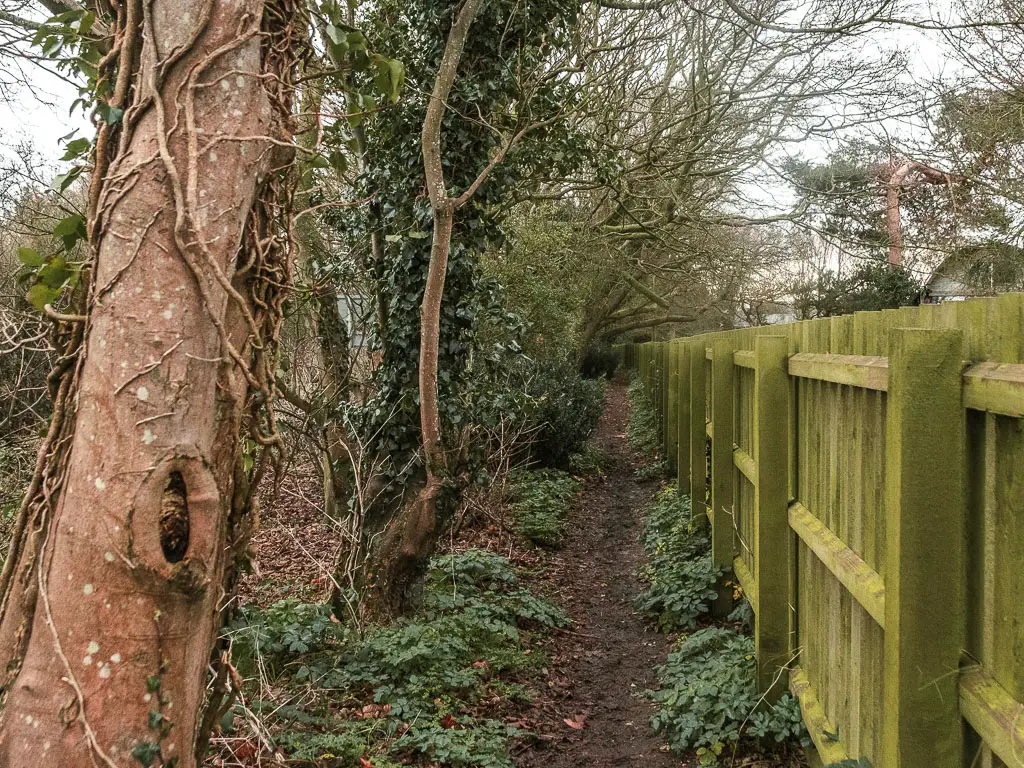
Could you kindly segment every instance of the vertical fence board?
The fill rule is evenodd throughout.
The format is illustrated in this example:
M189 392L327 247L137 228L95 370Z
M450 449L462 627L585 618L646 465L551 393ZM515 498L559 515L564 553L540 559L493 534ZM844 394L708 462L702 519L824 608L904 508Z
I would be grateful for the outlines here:
M965 641L963 545L964 516L963 425L961 385L962 335L957 331L899 330L892 333L887 433L887 514L888 518L885 632L885 727L881 764L895 768L959 766L962 747L957 694L958 662Z
M732 517L734 488L733 433L734 381L733 345L725 335L716 335L712 344L712 399L711 403L713 432L711 443L712 448L711 481L712 560L715 566L727 571L731 570L734 550L734 539ZM716 616L726 616L731 610L731 589L722 584L713 610Z
M681 340L678 342L677 359L677 374L678 390L676 398L677 418L676 428L677 444L676 474L679 491L691 497L690 464L690 443L692 439L691 418L690 371L690 357L691 345Z
M688 343L689 350L690 382L690 446L689 463L691 498L691 519L701 528L707 525L707 444L706 427L707 419L705 342L699 338Z
M788 375L787 370L788 340L781 336L759 336L756 341L756 361L753 423L754 458L757 471L754 505L754 571L757 588L757 604L755 608L755 645L758 662L759 687L769 701L776 701L786 687L783 669L790 665L791 659L789 595L790 540L787 479L788 455L786 435L788 428Z
M665 456L668 470L670 474L674 474L676 469L678 452L678 411L679 387L679 358L678 351L680 345L676 342L672 341L667 343L667 398L666 409Z

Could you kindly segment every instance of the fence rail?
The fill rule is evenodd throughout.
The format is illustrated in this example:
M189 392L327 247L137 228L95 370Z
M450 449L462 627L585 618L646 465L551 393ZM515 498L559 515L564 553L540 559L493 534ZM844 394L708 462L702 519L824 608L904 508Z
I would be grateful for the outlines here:
M692 502L694 524L711 527L713 561L741 585L754 610L759 686L770 702L787 688L798 698L819 757L825 763L866 756L878 768L1024 767L1024 294L1008 294L997 298L875 312L623 346L625 365L637 370L654 402L667 459ZM712 610L720 616L729 609L731 587L726 582Z

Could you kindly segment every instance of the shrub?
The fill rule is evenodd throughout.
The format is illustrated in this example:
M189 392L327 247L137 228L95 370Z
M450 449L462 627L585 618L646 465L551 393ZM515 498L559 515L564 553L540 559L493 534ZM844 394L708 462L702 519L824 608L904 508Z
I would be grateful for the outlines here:
M481 433L479 441L488 443L488 450L511 458L516 463L526 463L546 468L568 469L571 455L580 452L593 431L602 413L606 383L603 379L584 379L568 361L542 363L520 356L514 364L506 367L500 380L488 381L472 394L472 420Z
M603 377L609 380L613 378L620 361L620 354L609 345L592 345L586 350L580 368L582 376L589 379Z
M759 702L756 681L756 664L752 639L727 628L707 628L681 639L677 647L669 656L666 664L658 668L659 689L652 695L659 709L651 720L653 731L665 737L671 749L679 751L698 749L702 764L713 764L726 746L737 743L743 735L756 740L764 747L796 741L805 746L810 744L797 702L787 692L775 706L754 712Z
M529 384L528 393L534 398L536 406L530 418L536 427L530 453L532 461L542 467L566 469L571 455L579 451L593 431L602 413L606 383L603 379L584 379L566 363L538 369Z
M560 546L565 522L573 499L580 489L580 483L566 473L559 470L537 470L517 473L513 479L514 497L512 508L517 532L539 545L552 548Z
M418 612L389 626L372 628L364 634L331 621L327 607L284 601L265 610L244 607L229 629L237 665L241 671L260 669L273 676L269 690L284 690L291 699L311 702L300 707L253 700L251 708L268 713L265 722L279 745L292 760L313 762L338 757L347 765L371 755L374 766L394 766L418 757L461 768L510 768L507 739L517 733L500 722L475 714L487 700L528 700L528 692L514 677L532 673L545 664L543 654L529 648L529 635L569 623L563 611L523 588L509 560L479 549L432 559Z
M661 491L645 512L645 522L641 540L648 559L640 574L646 585L633 601L637 610L655 617L662 631L694 628L698 617L706 613L717 594L715 587L720 573L713 565L710 550L710 538L705 531L697 530L691 521L689 499L670 486Z

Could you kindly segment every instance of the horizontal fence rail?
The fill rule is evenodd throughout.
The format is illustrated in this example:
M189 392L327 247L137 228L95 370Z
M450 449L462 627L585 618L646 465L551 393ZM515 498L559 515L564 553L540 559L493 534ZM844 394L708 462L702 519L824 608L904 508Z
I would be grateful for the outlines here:
M753 608L759 687L769 703L789 690L798 700L821 763L867 757L876 768L966 768L977 766L1024 768L1024 294L704 334L662 342L622 345L622 359L639 374L656 408L667 461L690 499L694 524L710 526L714 565L732 573ZM724 581L713 613L723 615L730 609L732 586Z

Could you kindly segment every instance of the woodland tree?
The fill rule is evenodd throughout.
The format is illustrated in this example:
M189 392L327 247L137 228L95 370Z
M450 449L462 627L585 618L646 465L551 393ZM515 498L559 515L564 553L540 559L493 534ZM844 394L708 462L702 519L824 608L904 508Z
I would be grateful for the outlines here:
M58 363L48 380L55 407L4 567L0 608L0 660L3 670L0 761L8 766L49 761L62 766L149 764L193 766L201 753L228 672L222 664L213 692L206 692L207 671L222 610L256 515L251 491L280 440L273 417L276 340L289 276L286 204L279 185L292 160L291 105L298 9L290 2L155 2L104 6L100 38L80 23L82 60L98 62L89 74L100 125L91 156L88 214L67 236L87 236L89 247L70 306L60 312L48 303L45 311L57 325ZM48 255L39 272L55 262Z
M478 273L477 260L490 243L501 242L507 195L571 167L580 144L560 126L575 105L567 33L574 23L576 4L573 0L554 0L526 8L516 3L490 2L465 5L428 3L378 4L366 25L380 46L401 50L409 85L397 107L384 109L367 122L366 165L357 185L356 196L369 202L338 217L356 253L365 254L378 308L375 331L382 358L374 373L374 394L363 410L361 431L370 452L388 458L380 481L388 486L384 494L374 494L362 523L363 569L372 611L387 614L403 609L411 586L432 548L437 529L432 515L414 500L428 481L426 469L439 438L443 445L446 492L456 494L466 463L458 459L460 441L475 417L463 394L473 372L479 373L489 352L475 346L475 327L489 310L489 294ZM424 304L434 248L446 249L446 256L435 253L432 291ZM440 171L452 196L435 194ZM462 51L447 71L442 62L458 46ZM438 87L448 91L439 112L435 93ZM430 382L436 364L436 416ZM458 18L474 22L463 30L455 25ZM430 349L436 344L436 363Z

